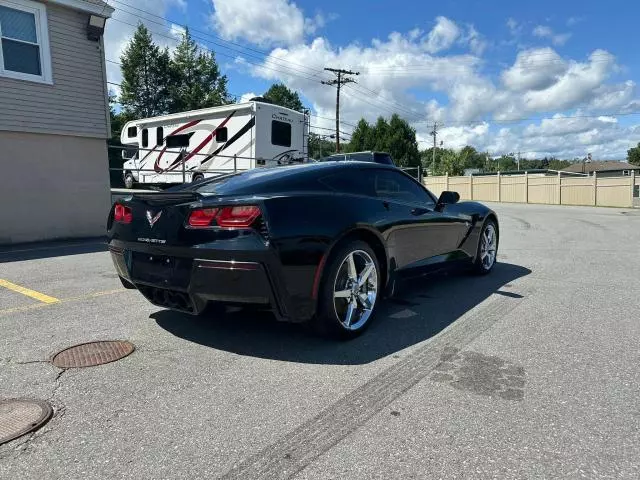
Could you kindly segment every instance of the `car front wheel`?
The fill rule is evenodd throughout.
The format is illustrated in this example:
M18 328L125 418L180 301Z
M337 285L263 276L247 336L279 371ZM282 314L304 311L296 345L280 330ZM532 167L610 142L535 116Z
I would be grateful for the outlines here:
M354 241L340 247L331 257L325 268L319 299L318 311L315 320L316 330L324 334L344 339L354 338L363 332L370 323L374 314L378 302L381 283L380 268L375 254L366 242Z
M477 250L476 259L474 263L474 271L479 274L487 274L492 270L496 262L498 246L498 231L495 222L489 219L485 223L481 232Z

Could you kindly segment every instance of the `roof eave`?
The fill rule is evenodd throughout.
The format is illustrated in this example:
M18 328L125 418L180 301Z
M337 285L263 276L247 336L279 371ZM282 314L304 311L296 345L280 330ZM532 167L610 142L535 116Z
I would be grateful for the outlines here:
M86 2L82 0L49 0L48 3L55 4L76 10L107 18L110 18L115 10L114 8L107 4L102 6Z

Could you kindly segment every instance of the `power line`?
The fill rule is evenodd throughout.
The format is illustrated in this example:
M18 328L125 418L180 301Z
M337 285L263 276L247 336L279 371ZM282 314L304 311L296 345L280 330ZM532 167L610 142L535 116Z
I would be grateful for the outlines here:
M238 43L230 41L216 35L192 28L186 24L183 24L140 8L129 5L118 0L111 0L121 6L115 9L135 17L141 18L152 23L166 27L166 22L189 30L203 36L216 39L218 41L208 40L211 43L220 47L245 55L262 60L290 64L309 71L307 72L298 69L294 69L311 76L318 77L322 71L320 68L314 69L310 67L284 59L274 59L270 57L270 53L265 51L242 45ZM164 21L161 23L135 14L127 10L122 8L122 6L148 15ZM242 49L260 54L260 57L225 45L226 44L233 45ZM120 19L112 18L117 21L121 21ZM193 35L194 38L202 38ZM217 43L222 42L223 44Z
M311 117L320 119L325 120L335 121L335 118L326 117L311 113L307 114ZM238 100L243 96L236 93L228 92L230 96L237 100ZM110 81L107 81L107 84L119 87L122 87L121 83L114 82ZM341 123L344 125L350 126L354 128L357 126L351 122L342 121ZM106 59L106 61L117 65L121 66L121 63L112 60ZM116 100L114 103L119 104Z
M383 102L397 110L403 111L415 118L420 118L419 114L414 112L408 108L402 106L397 102L393 100L394 105L389 101L376 98L377 104L370 101L364 93L353 87L353 92L359 95L353 95L354 99L364 102L376 108L384 110L390 113L396 113L398 112L384 106ZM530 120L536 120L536 117L521 118L506 120L484 120L452 122L448 122L449 125L469 126L486 123L503 124L508 124L517 123ZM266 64L259 64L246 60L247 63L269 70L299 77L308 81L317 81L312 77L317 77L317 75L310 76L307 74L298 74L291 71L278 69ZM640 114L640 112L624 112L620 113L601 113L597 115L588 115L566 116L560 118L596 118L600 116L616 116L635 115ZM172 36L150 30L153 33L162 37L178 42L179 40ZM206 51L235 59L237 57L221 52L216 52L207 48L202 48ZM167 19L135 7L127 6L128 7L168 21ZM135 28L137 26L113 17L112 20L131 26ZM359 84L357 85L375 95L380 94ZM231 48L226 46L221 47L244 54L246 53ZM415 123L432 122L428 119L426 120L416 120ZM119 10L133 16L136 15L121 8ZM107 82L109 85L121 86L114 82ZM151 22L164 26L158 22ZM117 0L113 0L120 4ZM339 122L339 118L335 119ZM215 42L210 42L217 45Z
M299 77L311 82L317 81L317 75L311 76L303 74L299 74L286 70L282 70L266 64L260 64L244 59L246 63L262 68L285 74ZM202 47L202 49L212 54L230 58L236 60L237 57L223 52L216 51L210 48ZM150 32L158 36L166 38L175 42L179 42L179 39L169 35L149 29ZM111 20L136 28L138 27L131 23L112 17ZM194 35L192 38L215 44L216 43L209 40L198 37ZM160 22L152 22L158 24ZM223 48L229 48L228 46Z

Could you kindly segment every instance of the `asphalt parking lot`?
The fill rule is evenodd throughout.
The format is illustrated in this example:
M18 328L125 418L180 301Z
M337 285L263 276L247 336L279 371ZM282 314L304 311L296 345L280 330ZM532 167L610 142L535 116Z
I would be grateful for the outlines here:
M0 479L223 478L271 479L474 478L640 478L640 210L493 204L502 224L498 265L489 277L449 275L410 285L399 299L387 302L366 335L344 344L311 337L301 327L277 323L268 313L234 311L218 318L200 319L159 309L147 303L137 292L122 289L103 244L96 242L36 247L0 252L0 364L0 398L29 397L47 400L55 407L54 418L39 431L0 446ZM60 370L47 362L53 353L77 343L110 339L128 340L136 346L134 354L116 362L91 368Z

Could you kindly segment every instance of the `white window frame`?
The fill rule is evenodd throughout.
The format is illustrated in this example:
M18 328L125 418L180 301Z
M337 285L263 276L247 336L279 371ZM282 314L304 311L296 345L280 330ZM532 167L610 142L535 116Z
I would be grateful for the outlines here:
M47 13L45 4L28 0L0 0L0 5L17 10L23 11L34 15L35 19L36 35L37 43L40 51L41 75L35 75L19 72L4 69L4 61L2 49L0 44L0 77L4 77L41 83L52 84L51 54L49 40ZM0 38L2 32L0 27Z

